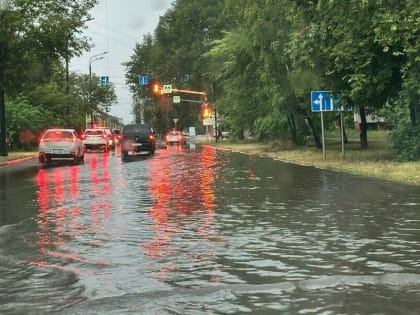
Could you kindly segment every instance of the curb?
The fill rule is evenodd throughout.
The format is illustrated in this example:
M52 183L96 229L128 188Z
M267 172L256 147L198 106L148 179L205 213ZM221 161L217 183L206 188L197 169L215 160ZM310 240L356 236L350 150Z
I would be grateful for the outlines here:
M17 164L21 162L23 162L29 160L37 158L34 156L30 156L28 157L18 159L8 160L9 161L0 162L0 167L5 166Z

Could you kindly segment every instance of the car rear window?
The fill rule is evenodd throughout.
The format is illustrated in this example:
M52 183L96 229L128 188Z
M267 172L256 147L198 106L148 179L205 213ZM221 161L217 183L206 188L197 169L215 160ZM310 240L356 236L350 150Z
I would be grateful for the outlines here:
M85 133L85 135L98 135L102 136L104 134L104 130L86 130Z
M68 131L48 131L44 136L43 138L48 139L72 139L73 137L73 133Z
M124 128L123 133L127 134L134 133L150 133L151 131L150 127L146 125L128 125Z

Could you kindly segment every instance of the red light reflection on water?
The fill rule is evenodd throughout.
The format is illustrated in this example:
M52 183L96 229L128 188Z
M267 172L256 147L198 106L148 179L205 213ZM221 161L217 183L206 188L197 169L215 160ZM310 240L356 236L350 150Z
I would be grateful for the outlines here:
M150 172L149 190L156 202L150 210L150 215L154 223L155 235L149 242L141 244L147 256L155 258L168 257L174 254L174 250L171 246L171 240L174 234L181 233L186 229L185 215L190 215L195 224L194 230L200 238L210 241L218 238L211 226L214 219L215 198L213 189L216 153L214 149L207 147L197 153L180 153L181 149L177 148L177 151L169 150L165 152L169 157L149 160ZM156 278L162 278L175 268L173 261L160 268ZM210 253L199 254L191 253L191 260L210 259L214 256ZM214 276L210 281L217 282L218 277ZM164 150L161 154L165 154Z
M91 189L89 193L90 197L93 199L91 207L91 213L93 220L93 225L98 233L102 233L107 229L106 223L111 215L110 210L112 205L111 200L102 198L109 195L112 191L110 183L110 179L108 167L108 154L103 154L101 159L100 168L98 162L98 157L95 155L91 155L91 158L89 162L89 166L91 173L90 177L91 179L91 184L89 185Z
M37 239L36 243L40 253L47 256L33 263L39 266L59 267L53 262L55 257L65 261L80 262L86 262L86 260L78 255L75 248L70 249L74 252L69 252L70 248L62 248L81 234L94 232L98 235L107 230L107 222L110 216L111 201L107 199L111 190L108 166L108 154L104 154L99 164L97 155L92 155L87 162L90 170L90 183L85 186L90 188L89 194L90 198L82 197L79 185L80 170L79 166L40 169L35 179L38 186L38 195L37 202L39 206ZM81 218L80 198L83 198L84 205L89 206L85 201L91 199L90 206L91 224ZM105 259L89 263L104 265L108 263ZM99 236L94 239L101 239Z
M77 218L81 212L79 206L67 207L66 204L73 203L77 200L78 192L79 170L77 167L65 168L58 167L50 170L40 169L36 177L36 181L39 187L37 201L39 205L37 243L40 252L52 256L64 255L53 251L58 247L66 243L67 239L75 236L74 234L77 229ZM66 259L77 260L77 257L73 254L67 254Z

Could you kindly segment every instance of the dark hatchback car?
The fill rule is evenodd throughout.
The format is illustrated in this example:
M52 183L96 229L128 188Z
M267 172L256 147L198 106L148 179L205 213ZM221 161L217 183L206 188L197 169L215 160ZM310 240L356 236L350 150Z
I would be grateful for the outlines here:
M149 125L145 124L129 124L124 127L122 131L122 142L121 149L122 159L126 160L131 157L149 155L154 155L156 148L156 137L153 130Z

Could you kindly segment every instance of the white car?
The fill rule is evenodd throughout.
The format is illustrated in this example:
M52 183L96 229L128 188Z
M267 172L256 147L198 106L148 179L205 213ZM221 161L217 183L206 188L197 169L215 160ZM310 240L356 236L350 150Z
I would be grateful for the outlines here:
M185 144L186 140L181 131L171 130L166 136L166 144L168 145L176 143L177 144L182 145L180 144Z
M78 137L76 131L73 129L47 129L43 134L40 139L38 150L39 154L39 162L44 163L49 163L53 160L66 160L71 161L76 164L84 160L84 153L82 141Z
M86 152L89 150L97 150L99 149L104 151L102 152L109 152L110 148L113 148L114 144L113 137L110 129L106 128L93 128L91 129L86 129L83 136L83 144Z

